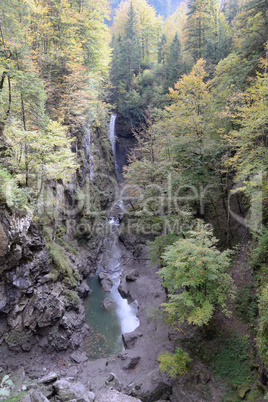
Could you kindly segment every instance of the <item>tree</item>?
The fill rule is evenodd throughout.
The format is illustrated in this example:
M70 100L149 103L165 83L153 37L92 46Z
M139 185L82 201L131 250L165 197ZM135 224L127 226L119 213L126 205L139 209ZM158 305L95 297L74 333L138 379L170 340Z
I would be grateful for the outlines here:
M176 163L181 172L182 184L191 186L195 186L199 188L208 186L213 182L219 186L219 177L220 173L218 167L220 163L219 155L222 151L221 144L217 139L214 119L213 100L209 90L209 83L205 81L207 74L205 70L205 61L201 58L193 68L190 74L184 75L175 85L175 89L170 89L171 106L166 108L169 114L167 120L169 128L174 137L172 149L175 154Z
M173 88L174 87L174 83L177 82L182 72L182 65L181 48L180 43L177 32L170 46L169 51L167 56L166 77L166 79L165 88L167 92L169 88Z
M187 371L187 366L192 360L186 352L179 348L176 348L176 352L174 354L167 352L165 353L160 355L157 360L160 362L159 369L160 367L160 371L165 372L172 378L176 378L178 375L182 375L186 373Z
M123 40L123 51L122 55L125 59L121 61L122 65L125 65L125 69L124 78L126 85L127 90L131 93L134 75L138 75L141 61L141 51L139 35L140 35L137 20L136 14L134 10L132 2L131 1L130 6L128 13L128 17L125 24L125 28Z
M167 38L165 34L163 34L160 39L159 43L158 44L158 63L163 63L164 65L166 64L167 50Z
M186 31L187 29L187 50L190 50L193 57L196 62L200 58L204 57L205 54L206 42L205 38L206 32L209 26L209 0L190 0L188 3L188 9Z
M237 128L236 130L231 130L226 136L229 146L232 150L232 154L227 159L227 165L231 166L236 172L236 182L241 182L241 187L253 204L257 193L261 191L262 202L265 202L268 196L267 174L268 148L268 135L267 131L268 111L267 93L268 89L268 76L267 72L268 64L268 60L262 59L259 64L259 68L263 70L257 74L256 78L252 81L250 86L247 91L235 93L233 97L233 112L232 119Z
M169 301L164 306L170 317L171 322L179 321L181 323L185 321L189 323L201 326L207 324L212 317L215 309L219 307L227 316L229 313L227 307L228 301L234 297L234 287L232 279L230 275L226 273L230 265L230 256L231 252L228 250L221 252L216 247L217 240L213 235L212 230L205 226L189 232L187 238L179 240L172 245L168 247L163 256L166 266L158 272L163 279L163 284L168 288L169 294Z

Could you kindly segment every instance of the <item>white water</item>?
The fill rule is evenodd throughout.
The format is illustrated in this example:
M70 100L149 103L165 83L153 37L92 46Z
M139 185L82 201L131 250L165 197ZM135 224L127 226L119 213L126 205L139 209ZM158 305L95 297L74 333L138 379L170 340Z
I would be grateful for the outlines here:
M87 166L89 170L89 175L91 182L94 178L94 159L91 150L91 138L90 129L87 127L85 131L84 150L85 155L85 159L87 163Z
M136 315L138 303L136 301L129 303L127 299L122 298L118 290L120 282L120 277L123 271L120 264L121 256L121 252L120 248L118 244L118 234L117 229L119 225L119 218L117 217L111 216L108 220L109 225L111 225L113 230L109 238L106 239L101 264L105 270L113 280L114 284L108 296L112 298L116 303L116 312L119 322L121 329L122 334L134 331L139 325L139 320Z
M115 300L117 306L116 308L116 312L119 319L122 334L131 332L135 330L139 325L139 320L136 315L137 313L137 303L136 301L130 304L128 303L127 299L123 299L119 292L118 291L117 287L113 287L110 294L112 299Z
M112 146L113 153L116 158L116 144L115 127L115 123L117 115L116 114L112 114L111 117L109 129L109 136Z

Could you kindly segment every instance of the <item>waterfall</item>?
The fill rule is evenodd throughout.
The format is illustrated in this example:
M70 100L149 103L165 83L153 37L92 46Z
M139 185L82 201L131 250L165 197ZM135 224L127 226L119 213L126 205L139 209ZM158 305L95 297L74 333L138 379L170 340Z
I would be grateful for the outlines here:
M91 150L91 136L90 129L87 127L85 130L84 148L85 158L87 166L87 169L85 170L89 171L89 175L91 182L94 178L94 159Z
M114 156L115 156L116 152L116 146L115 148L116 143L115 130L115 123L117 115L116 114L112 114L111 117L109 129L109 137L112 144L112 148Z
M113 155L114 153L115 167L116 173L118 176L118 165L117 160L116 143L115 127L115 123L117 115L112 113L109 128L109 137L112 145Z

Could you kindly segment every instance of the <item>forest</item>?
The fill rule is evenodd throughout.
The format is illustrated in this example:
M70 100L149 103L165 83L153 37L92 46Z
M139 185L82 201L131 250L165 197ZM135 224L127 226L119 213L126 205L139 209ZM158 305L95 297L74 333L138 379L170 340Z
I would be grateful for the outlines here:
M37 274L37 269L29 274L33 281L45 275L55 292L57 280L62 282L65 308L78 311L77 287L88 275L75 262L85 252L93 255L107 234L94 229L104 227L109 209L117 199L112 184L118 182L126 207L120 219L119 238L137 261L144 251L156 269L166 295L157 312L151 313L156 323L159 318L176 334L186 333L185 339L174 335L174 350L158 351L157 366L173 381L188 377L199 360L221 384L221 400L208 392L191 400L236 401L240 400L259 401L268 398L268 79L268 0L168 0L2 0L0 7L0 199L1 203L0 238L0 324L7 321L0 330L0 341L18 353L18 342L12 331L26 331L28 336L50 336L35 327L36 323L18 324L19 305L24 289L16 301L7 295L15 282L8 273L16 270L16 275L35 259L34 252L46 254L48 268ZM21 218L29 220L33 232L44 243L31 247L28 255L24 250L25 236L12 234ZM111 114L116 116L116 138L111 146L108 133ZM4 376L0 388L0 399L10 397L11 388ZM113 148L121 162L114 166ZM57 350L58 338L51 336Z

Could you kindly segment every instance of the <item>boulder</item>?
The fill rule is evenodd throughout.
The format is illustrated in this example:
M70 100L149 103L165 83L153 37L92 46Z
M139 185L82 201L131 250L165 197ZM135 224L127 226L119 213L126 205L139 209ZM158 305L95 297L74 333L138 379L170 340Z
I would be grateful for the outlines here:
M120 293L123 298L127 298L131 297L130 291L128 287L128 283L126 282L125 278L121 278L120 284L118 288L119 293Z
M141 402L141 400L131 396L129 396L119 392L116 390L110 389L112 390L104 391L101 395L96 398L95 402Z
M108 298L105 298L102 303L102 307L106 310L110 309L116 306L114 305L116 304L115 301Z
M54 372L50 372L49 374L41 378L37 381L37 383L44 384L48 384L54 382L58 379L58 375L55 373Z
M79 363L83 363L88 360L88 358L86 354L87 353L81 352L76 351L71 354L71 358L72 358L74 362Z
M140 356L139 356L134 353L128 352L124 352L118 355L124 362L123 367L124 370L129 370L134 369L140 360Z
M161 373L159 369L156 369L142 379L142 381L132 383L127 387L126 391L131 395L139 398L145 402L152 402L157 401L162 399L165 400L170 396L172 389L171 384L167 378ZM185 399L181 399L182 402L186 401Z
M121 391L123 387L121 383L117 378L115 375L116 374L111 373L108 377L106 382L104 383L107 385L120 392Z
M128 333L122 334L122 336L123 342L127 350L133 348L138 338L144 336L142 335L144 334L139 331L136 330L130 333Z
M41 392L37 391L34 391L29 394L25 396L21 399L21 402L49 402L49 401Z
M138 279L139 275L139 273L137 269L133 269L128 273L126 275L126 281L136 281Z
M86 282L82 282L82 284L78 287L77 292L79 296L79 297L84 298L85 298L89 295L92 294L92 291L89 287Z
M86 390L82 383L78 382L74 382L70 379L61 379L56 382L53 386L54 391L59 399L63 402L71 401L72 400L82 402L93 402L95 398L95 394L91 392Z
M110 278L108 274L102 271L101 273L100 271L99 277L101 284L102 287L105 292L109 292L113 286L113 282L111 278Z
M240 399L243 399L241 400L245 399L246 394L249 392L250 392L250 386L246 385L242 385L244 386L239 387L237 392Z

